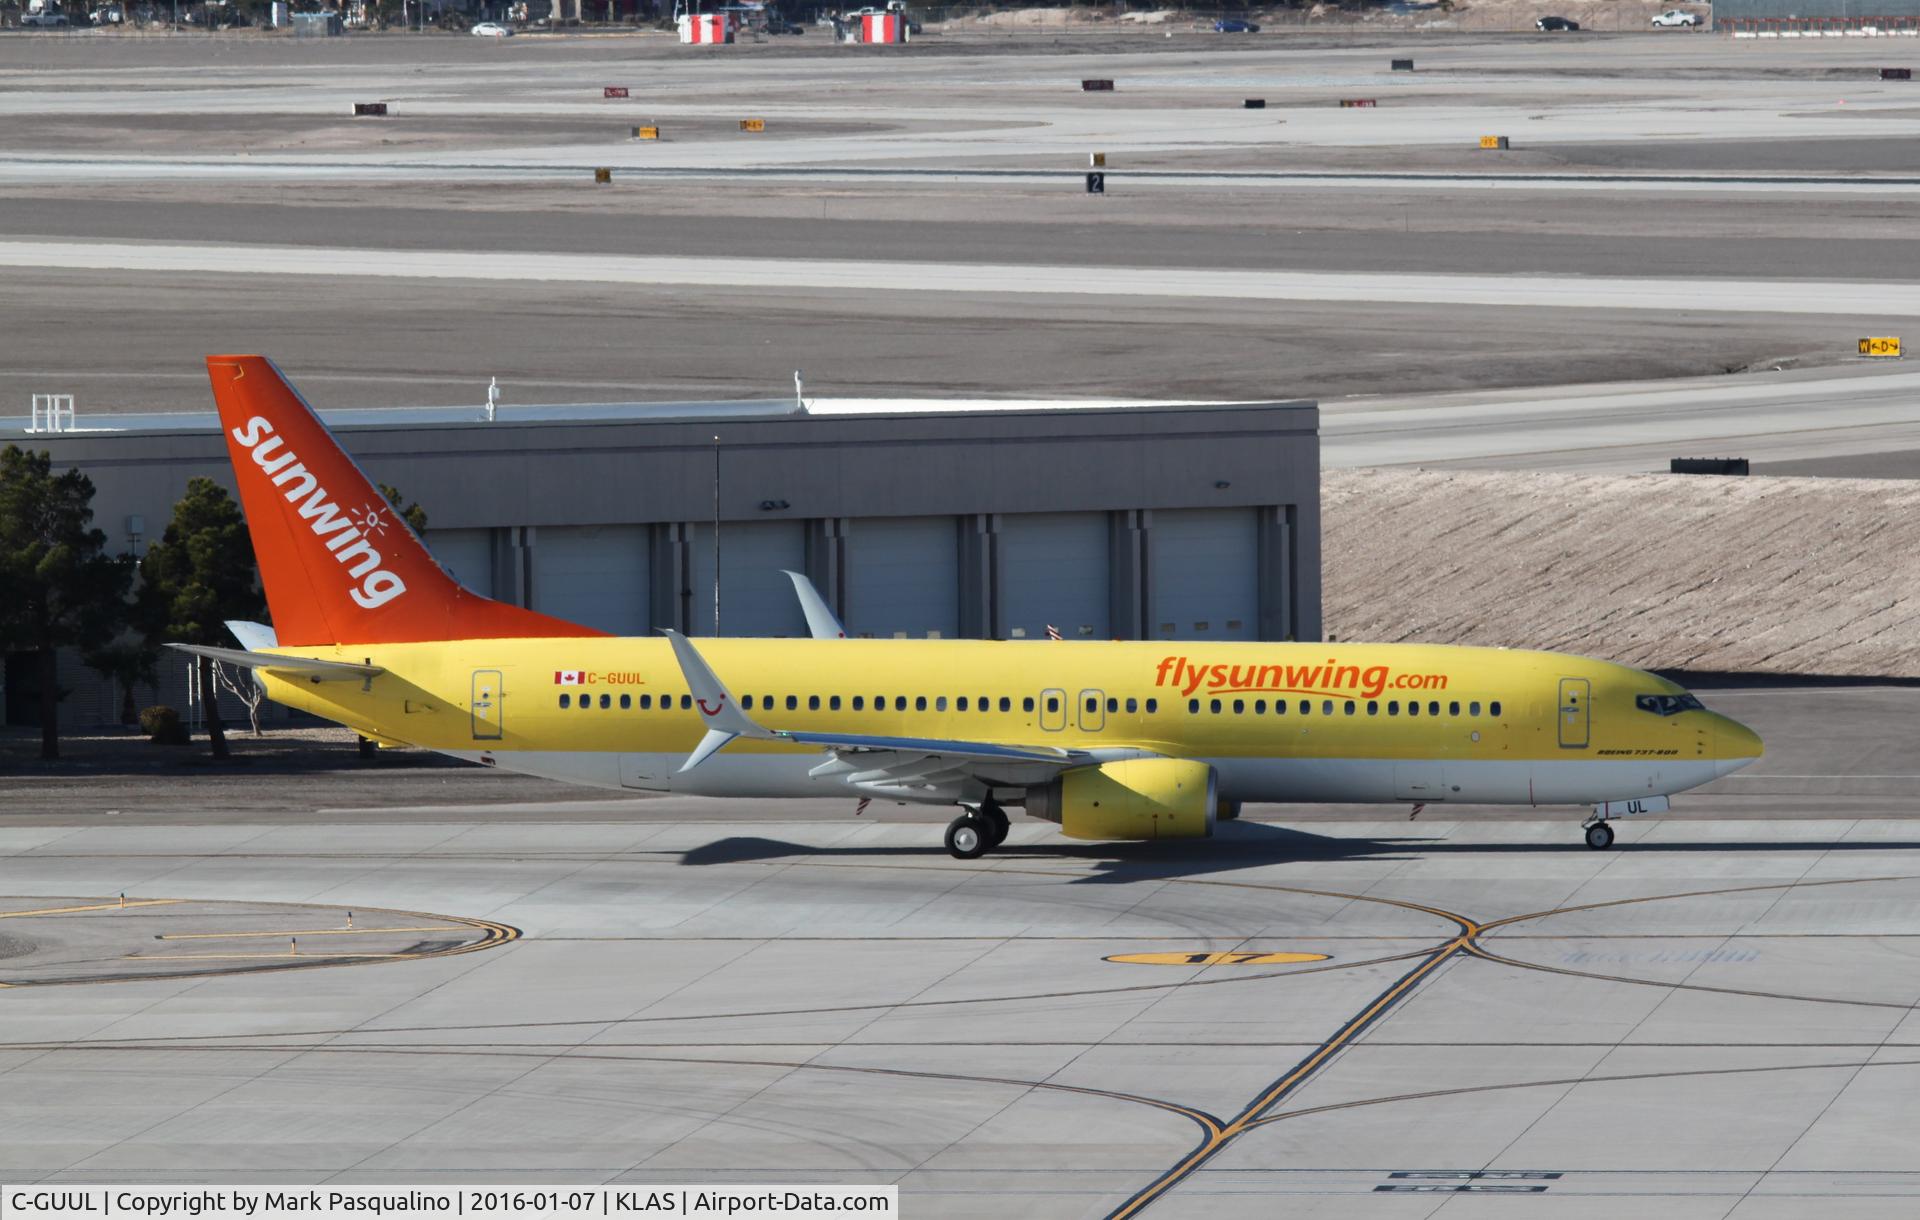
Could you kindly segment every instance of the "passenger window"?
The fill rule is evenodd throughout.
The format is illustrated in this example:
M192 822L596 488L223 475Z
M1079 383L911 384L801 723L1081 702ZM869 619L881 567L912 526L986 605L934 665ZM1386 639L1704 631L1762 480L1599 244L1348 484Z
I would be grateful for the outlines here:
M652 702L652 696L649 694L641 694L639 701L639 706L641 710L650 710Z
M1275 699L1273 706L1273 710L1275 714L1283 715L1287 713L1288 703L1283 699Z
M947 698L943 696L935 698L935 710L943 712L947 710Z
M1409 701L1407 705L1407 714L1410 716L1418 716L1420 713L1420 703L1417 701Z
M1472 717L1478 717L1481 713L1481 704L1477 701L1473 701L1469 703L1469 715Z
M1428 712L1429 716L1436 717L1440 715L1440 705L1438 701L1430 701L1428 704Z
M563 710L571 707L571 696L567 693L561 693L559 696L559 705Z
M631 706L632 695L624 692L620 697L620 706L622 710L629 710Z
M1107 707L1106 709L1108 713L1113 713L1118 711L1118 700L1113 697L1109 697L1107 701Z
M1023 698L1023 710L1029 713L1033 712L1035 707L1035 702L1032 696Z
M1126 712L1130 714L1136 713L1138 709L1137 699L1130 697L1126 701L1125 708Z
M606 693L602 693L599 697L599 707L603 710L611 708L611 699L610 695Z
M1379 702L1370 700L1367 705L1367 714L1370 716L1376 716L1379 711Z
M1222 701L1218 699L1213 699L1210 703L1210 711L1214 714L1219 714L1222 710Z
M864 710L864 696L852 696L851 704L852 710L857 712Z
M820 696L811 694L808 698L808 710L817 712L820 708Z
M798 706L798 697L795 695L789 695L785 697L785 704L786 710L797 710Z
M1311 704L1309 700L1301 699L1298 704L1298 711L1300 715L1309 715L1311 712Z
M679 697L680 707L683 710L691 710L693 700L690 694L683 694Z
M1157 713L1157 700L1150 698L1145 702L1145 709L1148 714Z
M1500 701L1492 701L1489 705L1489 712L1490 716L1497 719L1502 715L1502 706Z
M1399 704L1397 700L1388 702L1387 708L1389 716L1397 716L1399 713Z
M915 711L925 711L927 708L927 699L924 695L915 697Z
M1084 700L1084 710L1089 713L1097 712L1098 708L1098 699L1093 697L1089 697Z
M1266 701L1263 699L1254 701L1254 714L1265 714L1267 709Z
M907 707L907 697L903 696L896 696L894 702L894 707L896 711L905 711Z
M1350 700L1345 702L1344 709L1344 713L1350 717L1356 714L1357 705L1355 701Z
M754 709L754 696L750 694L740 696L741 710L750 711Z
M969 698L965 696L959 696L956 702L956 710L960 712L965 712L969 710Z
M1060 703L1058 697L1054 696L1048 696L1046 703L1046 709L1050 714L1060 710Z
M841 710L842 702L841 696L834 695L829 698L829 709L836 712Z
M1322 713L1325 715L1334 715L1334 702L1331 700L1323 700Z
M1245 701L1237 699L1233 701L1233 708L1234 714L1239 715L1244 714L1245 710Z
M1460 703L1452 700L1449 704L1448 716L1453 717L1457 717L1460 715L1461 707Z
M1009 697L1002 696L999 700L999 711L1008 713L1011 709L1011 701Z
M1198 714L1200 707L1199 701L1195 699L1190 699L1188 709L1190 714Z

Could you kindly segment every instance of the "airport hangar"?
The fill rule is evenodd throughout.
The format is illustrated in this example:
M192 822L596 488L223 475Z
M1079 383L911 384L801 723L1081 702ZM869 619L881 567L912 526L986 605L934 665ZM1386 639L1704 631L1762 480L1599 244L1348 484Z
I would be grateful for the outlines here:
M1208 404L853 402L789 402L595 405L498 408L393 408L321 412L362 467L428 512L427 544L462 583L481 593L625 636L673 627L694 635L714 634L715 519L719 520L719 630L724 635L803 636L808 628L783 568L807 573L855 637L1046 639L1049 626L1071 639L1314 640L1321 634L1318 408L1308 401ZM94 417L60 432L5 428L4 440L50 452L56 468L78 467L95 482L95 520L113 552L140 552L161 533L190 477L206 475L233 489L224 443L212 414ZM121 702L109 681L62 655L62 724L72 727L116 723ZM37 723L33 665L9 657L7 723ZM158 688L137 700L187 706L188 666L170 656Z

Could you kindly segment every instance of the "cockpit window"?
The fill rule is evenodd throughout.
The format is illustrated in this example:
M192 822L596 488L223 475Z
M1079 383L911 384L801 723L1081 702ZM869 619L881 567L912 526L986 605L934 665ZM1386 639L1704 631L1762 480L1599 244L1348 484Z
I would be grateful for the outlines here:
M1703 704L1690 692L1676 695L1666 694L1645 694L1636 697L1636 706L1641 710L1662 716L1668 716L1691 710L1704 710Z

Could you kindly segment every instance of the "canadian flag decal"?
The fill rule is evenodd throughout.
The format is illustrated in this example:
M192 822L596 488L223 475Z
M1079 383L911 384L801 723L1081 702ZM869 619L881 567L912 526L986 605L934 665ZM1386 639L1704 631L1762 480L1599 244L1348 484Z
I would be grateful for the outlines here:
M585 671L556 671L554 679L555 684L570 686L585 684L586 679Z

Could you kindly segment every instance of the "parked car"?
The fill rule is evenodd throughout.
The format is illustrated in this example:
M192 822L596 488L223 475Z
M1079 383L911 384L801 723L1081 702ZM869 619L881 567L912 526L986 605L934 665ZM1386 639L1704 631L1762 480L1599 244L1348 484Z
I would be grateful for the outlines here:
M63 28L69 26L69 19L64 13L24 13L20 19L20 26L25 27L52 28Z
M1581 27L1576 21L1558 16L1544 16L1536 20L1536 29L1545 32L1565 32L1578 31Z
M1243 19L1223 18L1215 21L1213 28L1216 33L1257 33L1261 29L1258 24Z
M1670 9L1655 16L1650 20L1653 27L1694 27L1700 24L1700 18L1693 13L1675 9Z
M473 26L470 32L474 36L493 37L508 37L513 36L514 32L510 27L494 22L482 22Z

